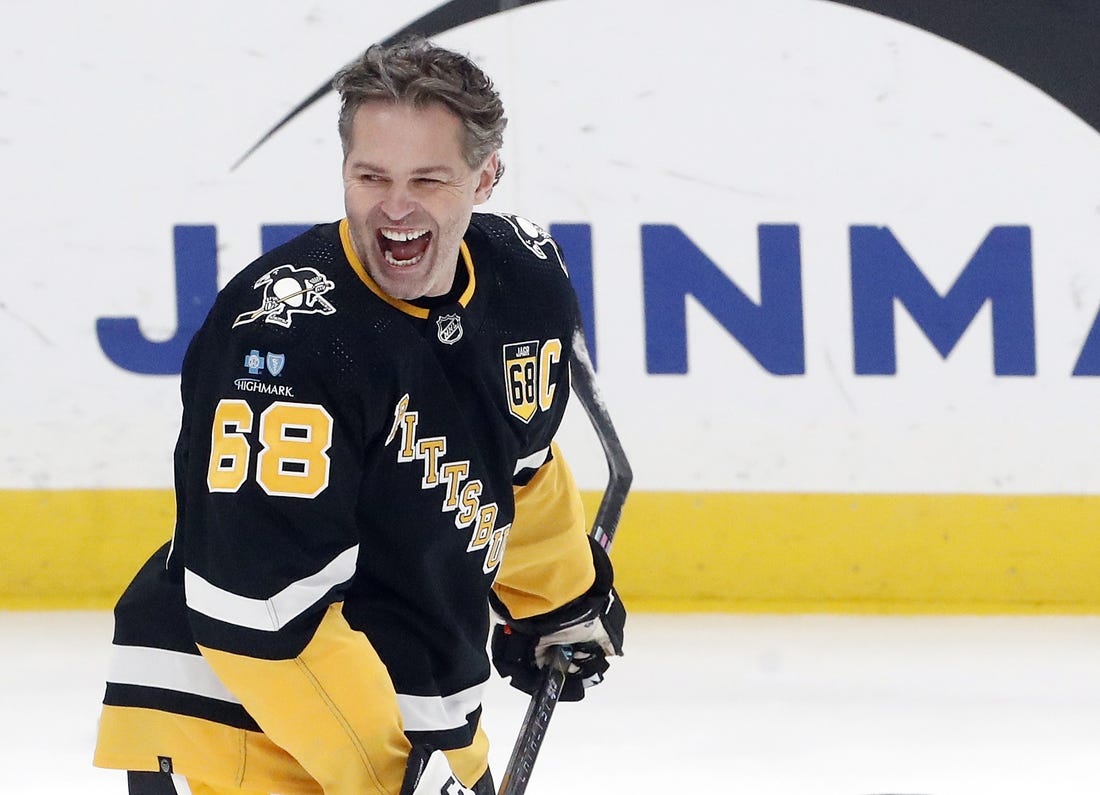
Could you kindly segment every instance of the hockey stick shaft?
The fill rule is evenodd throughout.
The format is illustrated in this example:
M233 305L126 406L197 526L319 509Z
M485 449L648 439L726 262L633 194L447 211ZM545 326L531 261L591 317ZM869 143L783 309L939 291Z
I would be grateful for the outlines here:
M592 536L605 550L609 549L618 525L633 476L630 465L598 388L594 369L587 351L582 329L578 327L574 332L571 374L572 388L586 412L603 448L609 471L608 483L593 523ZM525 791L568 672L573 652L571 646L556 647L550 663L544 670L542 680L532 699L521 725L519 735L502 778L498 795L522 795Z
M583 331L578 327L574 333L571 373L572 388L586 412L603 449L609 472L608 483L595 517L591 534L605 550L609 549L613 537L616 531L633 477L632 470L610 416L598 388L595 372L587 351Z
M551 660L544 672L543 679L530 702L508 765L503 775L498 795L521 795L525 792L532 770L565 681L572 656L572 648L567 647L555 647Z

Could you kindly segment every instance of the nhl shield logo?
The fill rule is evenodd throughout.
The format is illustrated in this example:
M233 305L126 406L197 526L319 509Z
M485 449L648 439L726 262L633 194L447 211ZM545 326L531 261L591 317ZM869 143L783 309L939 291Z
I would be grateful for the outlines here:
M457 314L440 315L436 320L437 328L437 335L440 342L447 345L452 345L458 341L463 336L463 330L461 322L461 317Z
M503 345L505 381L510 413L525 423L529 422L538 409L538 371L539 341L534 340Z

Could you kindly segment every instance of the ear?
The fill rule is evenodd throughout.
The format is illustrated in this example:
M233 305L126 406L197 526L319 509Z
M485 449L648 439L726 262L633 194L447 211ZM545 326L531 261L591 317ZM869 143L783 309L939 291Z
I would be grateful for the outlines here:
M486 160L478 172L477 176L478 182L474 197L474 205L485 203L489 199L495 186L496 176L500 160L498 152L493 152Z

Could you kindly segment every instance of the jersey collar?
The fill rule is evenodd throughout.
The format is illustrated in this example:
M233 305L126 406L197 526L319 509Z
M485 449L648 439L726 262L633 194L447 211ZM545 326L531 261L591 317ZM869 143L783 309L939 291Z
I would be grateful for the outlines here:
M362 282L378 297L395 308L409 315L425 319L429 317L430 310L415 305L407 301L390 296L384 292L368 273L354 249L350 237L348 219L344 218L339 223L340 238L346 258ZM465 240L460 242L460 256L468 274L468 285L458 300L461 306L465 308L474 294L476 283L472 259Z

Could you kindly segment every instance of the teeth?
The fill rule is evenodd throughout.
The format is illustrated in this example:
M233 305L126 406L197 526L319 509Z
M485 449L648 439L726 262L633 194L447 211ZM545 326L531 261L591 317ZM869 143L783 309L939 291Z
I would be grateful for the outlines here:
M413 230L401 230L384 228L380 230L382 236L389 240L397 242L405 242L417 239L428 233L427 229Z
M390 251L386 250L383 254L387 262L391 265L399 267L404 267L414 265L422 258L422 254L410 259L404 260L397 260Z

